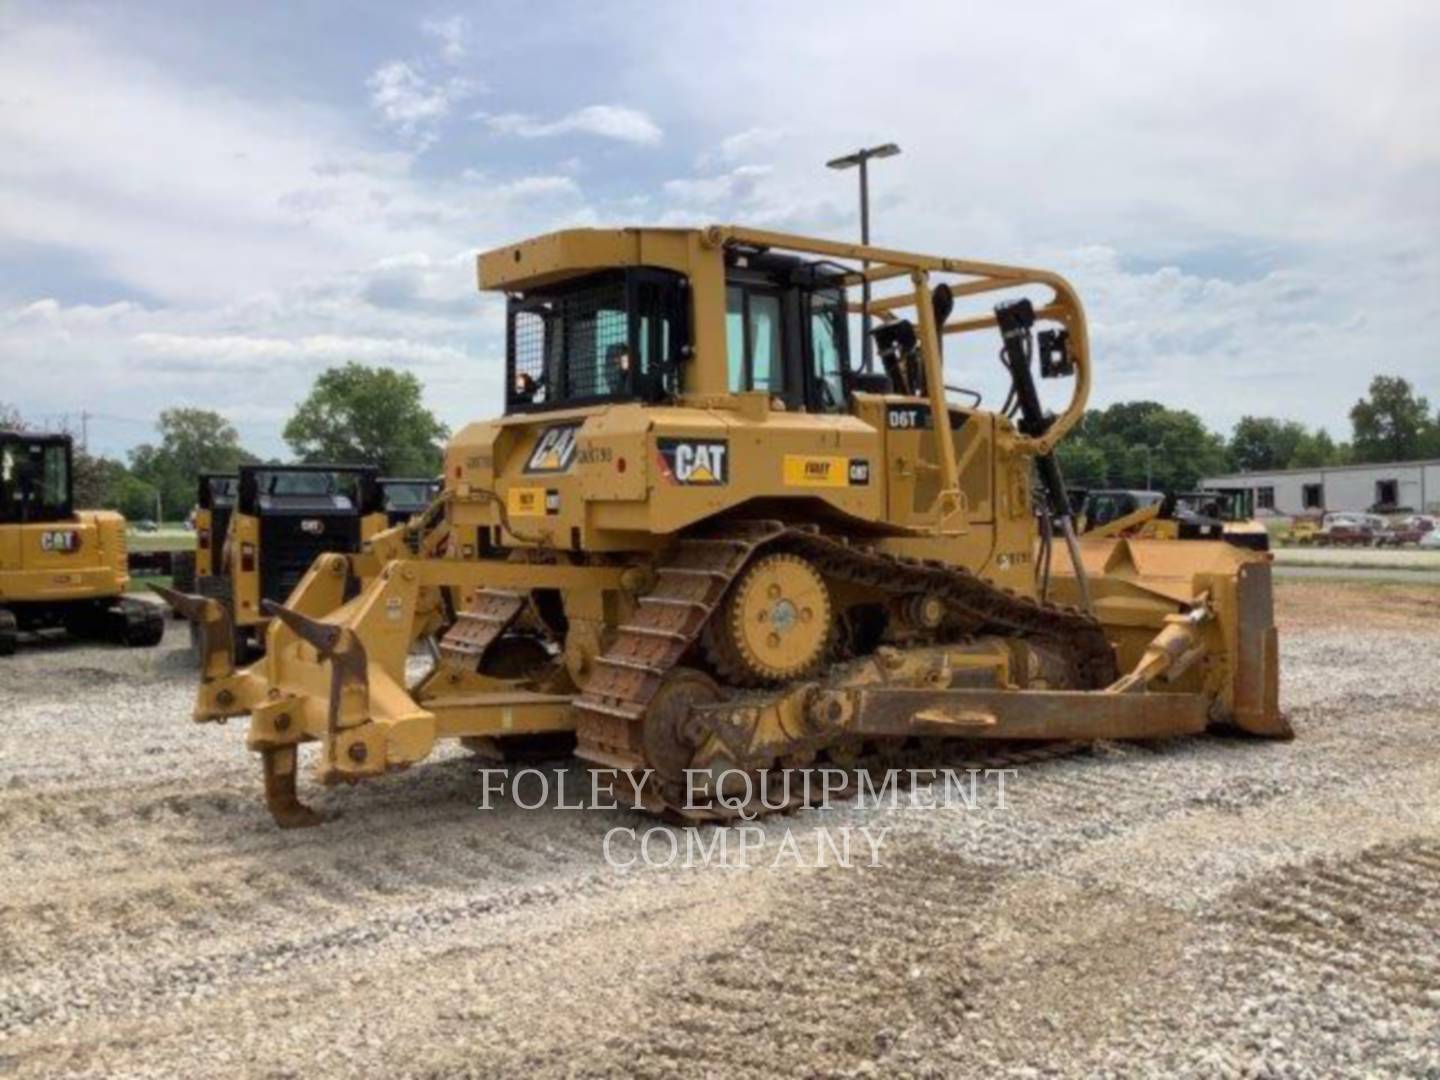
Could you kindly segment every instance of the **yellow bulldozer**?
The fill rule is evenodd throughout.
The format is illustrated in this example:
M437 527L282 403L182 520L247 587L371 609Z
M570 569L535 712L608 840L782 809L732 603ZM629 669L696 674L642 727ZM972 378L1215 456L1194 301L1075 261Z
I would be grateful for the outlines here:
M124 517L115 512L73 508L73 441L69 435L0 430L0 656L13 654L22 633L61 629L80 637L98 638L132 646L158 645L164 632L163 608L125 594L129 581Z
M850 770L918 751L940 753L941 740L1074 741L1171 737L1219 726L1277 738L1291 735L1278 703L1278 661L1268 557L1221 542L1077 538L1054 450L1083 413L1093 373L1084 312L1072 287L1055 273L735 227L567 229L479 255L479 286L507 296L505 415L461 428L445 450L443 491L425 514L375 537L357 554L322 554L283 603L271 603L265 658L237 670L223 605L171 592L169 600L203 628L204 664L194 718L204 721L249 714L248 746L261 755L268 806L282 827L316 822L296 791L300 747L310 742L320 782L356 781L415 765L447 738L491 754L563 737L587 763L632 773L648 810L694 821L771 810L783 771L819 763ZM992 335L1011 380L1009 400L997 411L951 400L941 343L957 335ZM849 326L859 313L879 321L871 336L879 365L853 362ZM1069 385L1068 402L1054 415L1042 407L1036 373ZM427 644L434 660L421 675L416 657Z

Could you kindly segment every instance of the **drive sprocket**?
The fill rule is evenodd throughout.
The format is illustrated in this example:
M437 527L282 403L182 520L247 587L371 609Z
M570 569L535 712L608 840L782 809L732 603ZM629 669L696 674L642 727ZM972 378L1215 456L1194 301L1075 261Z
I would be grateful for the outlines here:
M820 669L829 651L834 631L834 609L825 579L813 564L798 554L782 551L763 555L747 565L734 582L706 629L705 642L708 657L725 681L744 686L766 685L807 676Z

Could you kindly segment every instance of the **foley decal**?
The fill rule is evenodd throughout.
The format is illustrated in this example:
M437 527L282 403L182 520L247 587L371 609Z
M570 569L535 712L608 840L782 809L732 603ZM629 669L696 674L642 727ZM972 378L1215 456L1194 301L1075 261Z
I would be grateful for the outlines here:
M506 494L506 508L509 515L514 517L552 515L558 514L560 506L560 496L557 490L538 487L511 487Z
M575 457L579 423L569 423L549 427L543 430L527 461L524 472L528 474L566 472L570 467Z
M693 486L720 486L728 483L728 442L724 440L661 438L658 443L662 473L672 483Z
M803 487L836 488L868 485L870 480L870 467L868 459L836 456L797 455L788 454L783 457L783 482L786 486Z

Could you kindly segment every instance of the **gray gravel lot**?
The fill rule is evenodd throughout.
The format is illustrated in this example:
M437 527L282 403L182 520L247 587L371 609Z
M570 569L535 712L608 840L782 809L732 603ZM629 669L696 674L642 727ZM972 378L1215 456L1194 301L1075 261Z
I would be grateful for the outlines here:
M611 868L601 854L607 829L654 825L630 812L481 811L473 759L455 751L379 782L310 795L340 817L317 830L278 833L260 805L258 766L243 748L243 724L197 727L188 721L192 684L178 624L155 652L51 644L0 662L0 1069L18 1075L689 1075L1440 1075L1440 604L1416 588L1404 613L1363 586L1325 586L1324 603L1283 605L1284 698L1300 737L1288 745L1221 737L1101 748L1023 768L1007 780L1007 809L996 809L992 783L979 810L845 807L766 822L760 863L779 852L787 830L804 853L842 826L888 829L879 867Z

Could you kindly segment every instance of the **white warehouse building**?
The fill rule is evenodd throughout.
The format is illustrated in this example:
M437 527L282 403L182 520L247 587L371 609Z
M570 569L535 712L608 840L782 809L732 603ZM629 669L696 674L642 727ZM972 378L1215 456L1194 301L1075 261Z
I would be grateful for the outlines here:
M1253 472L1207 477L1200 482L1202 487L1252 489L1256 510L1286 515L1321 512L1406 509L1416 512L1440 512L1440 459L1383 464L1369 464Z

